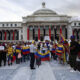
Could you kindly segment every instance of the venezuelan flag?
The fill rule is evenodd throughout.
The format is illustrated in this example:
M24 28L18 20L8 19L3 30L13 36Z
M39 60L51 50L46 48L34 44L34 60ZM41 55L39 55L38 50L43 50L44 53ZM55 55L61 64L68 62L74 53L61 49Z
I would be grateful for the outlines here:
M36 58L40 57L41 59L41 61L49 61L50 60L49 53L40 53L39 51L35 53L35 58ZM42 55L43 54L45 55Z
M56 53L56 49L54 48L52 48L52 52L53 54Z
M60 25L60 41L63 42L65 41L65 39L63 35L62 34L62 29Z
M21 53L21 47L18 47L17 45L16 49L16 53Z
M28 47L23 47L22 51L23 55L29 54L30 52L30 48Z
M63 52L64 54L63 45L58 45L57 49L56 50L56 55L62 55Z

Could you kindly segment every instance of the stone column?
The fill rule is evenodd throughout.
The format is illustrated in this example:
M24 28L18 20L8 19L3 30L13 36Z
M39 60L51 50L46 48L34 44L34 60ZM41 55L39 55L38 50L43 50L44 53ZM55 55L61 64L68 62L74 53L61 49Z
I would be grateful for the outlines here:
M26 41L27 41L27 30L28 26L24 25L23 26L23 40Z
M69 41L70 39L71 34L72 36L72 28L70 23L67 27L68 31L67 29L68 37Z
M18 32L18 40L22 41L21 40L21 29L17 30Z

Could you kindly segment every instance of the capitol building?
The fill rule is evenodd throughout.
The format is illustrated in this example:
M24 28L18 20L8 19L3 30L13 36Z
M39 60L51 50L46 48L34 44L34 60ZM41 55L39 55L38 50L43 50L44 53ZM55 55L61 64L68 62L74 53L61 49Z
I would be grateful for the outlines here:
M46 6L44 2L42 4L42 8L34 12L33 13L33 14L28 16L22 17L22 22L0 22L0 42L8 42L13 41L11 42L21 41L25 41L34 40L39 41L37 40L43 41L45 36L49 36L50 40L53 41L59 37L60 33L60 28L62 29L62 33L66 40L67 39L68 41L68 38L69 40L71 35L75 35L76 39L76 40L80 40L80 18L78 17L73 17L65 15L60 15L54 11L50 9L46 8Z

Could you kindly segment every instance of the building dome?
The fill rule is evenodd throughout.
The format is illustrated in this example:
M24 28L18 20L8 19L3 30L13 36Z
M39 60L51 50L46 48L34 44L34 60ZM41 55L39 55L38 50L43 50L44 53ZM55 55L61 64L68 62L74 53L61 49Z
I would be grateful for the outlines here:
M49 9L45 8L38 10L33 13L33 15L57 15L57 13Z
M34 12L33 15L56 15L58 14L54 11L50 9L45 8L45 3L43 1L42 5L42 9L40 9Z

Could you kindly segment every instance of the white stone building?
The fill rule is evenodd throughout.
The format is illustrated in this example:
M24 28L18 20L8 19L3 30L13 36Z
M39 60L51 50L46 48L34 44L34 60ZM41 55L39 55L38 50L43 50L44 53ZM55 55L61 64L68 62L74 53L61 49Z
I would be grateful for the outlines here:
M21 22L0 22L0 41L5 42L10 41L8 42L13 41L20 41L35 40L43 40L45 36L49 36L51 40L53 40L57 39L60 33L60 28L62 28L62 32L63 36L67 39L69 39L72 34L73 34L78 37L75 38L80 40L80 20L75 20L70 16L64 15L60 15L54 11L50 9L48 9L45 7L45 3L42 3L42 9L40 9L36 11L31 15L30 16L22 17L23 21ZM77 29L77 33L76 31Z

